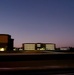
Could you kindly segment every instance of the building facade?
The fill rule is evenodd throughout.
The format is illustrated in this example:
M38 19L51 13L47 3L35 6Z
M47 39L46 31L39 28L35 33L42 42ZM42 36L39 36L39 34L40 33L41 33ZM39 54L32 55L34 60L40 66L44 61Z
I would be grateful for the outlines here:
M23 46L23 50L55 50L56 46L55 44L51 43L24 43Z
M13 50L13 44L14 38L13 40L9 34L0 34L0 51L9 51Z

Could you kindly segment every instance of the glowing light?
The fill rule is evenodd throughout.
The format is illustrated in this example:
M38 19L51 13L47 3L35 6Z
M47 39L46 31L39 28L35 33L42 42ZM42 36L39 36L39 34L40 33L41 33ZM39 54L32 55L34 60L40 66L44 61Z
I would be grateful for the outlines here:
M16 49L12 49L15 51L16 51Z
M0 48L0 51L5 51L5 49L4 48Z
M40 48L40 50L45 50L45 48Z

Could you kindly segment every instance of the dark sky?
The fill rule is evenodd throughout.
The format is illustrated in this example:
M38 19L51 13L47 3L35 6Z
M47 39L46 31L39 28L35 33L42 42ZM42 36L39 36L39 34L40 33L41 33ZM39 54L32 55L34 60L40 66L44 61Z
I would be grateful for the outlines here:
M12 35L12 38L14 38L14 46L18 47L22 46L22 43L39 43L37 42L45 43L54 43L58 46L56 47L63 47L74 46L74 0L0 0L0 34L8 34Z

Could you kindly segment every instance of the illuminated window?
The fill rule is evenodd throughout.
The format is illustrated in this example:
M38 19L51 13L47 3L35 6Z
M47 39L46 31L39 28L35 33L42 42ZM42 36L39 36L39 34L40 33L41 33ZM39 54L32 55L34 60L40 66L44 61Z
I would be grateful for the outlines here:
M0 51L5 51L5 49L4 48L0 48Z
M37 47L41 47L41 44L37 44Z

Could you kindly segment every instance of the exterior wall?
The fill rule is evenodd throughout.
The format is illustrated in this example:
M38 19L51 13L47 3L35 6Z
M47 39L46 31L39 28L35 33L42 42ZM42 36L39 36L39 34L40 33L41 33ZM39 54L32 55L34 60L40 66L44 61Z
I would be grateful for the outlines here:
M23 49L26 50L35 50L35 44L31 43L25 43L27 44L23 44Z
M13 50L13 45L14 39L10 39L8 43L8 50L11 51Z
M6 36L2 35L1 37L0 35L0 43L8 43L8 36Z
M47 43L46 46L46 50L55 50L55 44Z

